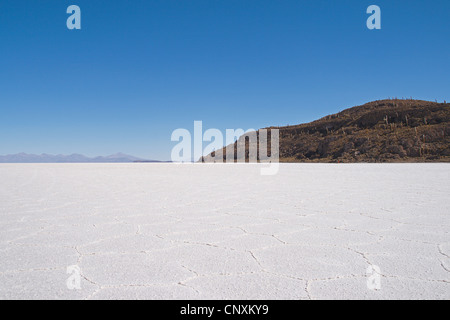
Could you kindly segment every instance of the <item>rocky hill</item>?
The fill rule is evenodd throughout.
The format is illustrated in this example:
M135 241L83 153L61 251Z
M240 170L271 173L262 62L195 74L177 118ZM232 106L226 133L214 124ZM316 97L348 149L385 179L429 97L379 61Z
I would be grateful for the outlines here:
M272 127L266 129L280 129L280 161L285 162L435 162L450 161L450 104L416 100L404 100L394 99L375 101L359 106L347 109L336 114L330 115L310 123L283 127Z

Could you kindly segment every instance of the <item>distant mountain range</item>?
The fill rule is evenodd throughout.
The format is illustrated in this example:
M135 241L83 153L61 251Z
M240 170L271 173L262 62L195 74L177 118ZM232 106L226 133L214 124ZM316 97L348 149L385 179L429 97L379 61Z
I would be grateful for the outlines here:
M107 156L89 157L85 156L81 154L61 155L39 154L41 155L32 154L20 153L16 154L1 156L0 154L0 163L119 163L142 162L161 162L154 160L146 160L135 157L127 154L119 153Z
M363 105L350 108L309 123L280 127L271 127L266 129L279 129L280 138L279 153L281 162L342 162L346 163L357 162L450 162L450 104L408 99L390 99L371 102ZM204 163L214 161L213 153L203 158ZM248 146L244 155L248 159ZM237 142L234 146L236 156ZM240 137L241 142L246 137Z

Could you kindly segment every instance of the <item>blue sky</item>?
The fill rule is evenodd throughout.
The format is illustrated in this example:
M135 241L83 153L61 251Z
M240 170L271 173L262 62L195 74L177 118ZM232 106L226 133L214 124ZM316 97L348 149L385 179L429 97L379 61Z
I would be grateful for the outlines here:
M170 141L171 132L177 128L193 129L193 120L202 120L205 128L256 128L307 122L328 114L373 100L396 96L432 100L450 100L450 0L396 0L296 1L280 0L70 0L0 0L0 154L19 153L82 153L89 156L113 154L119 151L150 159L170 159L170 149L176 144ZM382 30L368 30L366 8L374 3L382 9ZM67 30L67 6L77 4L82 10L82 30Z

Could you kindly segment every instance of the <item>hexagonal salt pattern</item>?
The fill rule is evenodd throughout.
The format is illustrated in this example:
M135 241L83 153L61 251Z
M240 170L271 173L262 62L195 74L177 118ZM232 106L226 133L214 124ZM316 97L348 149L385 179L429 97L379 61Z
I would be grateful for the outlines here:
M342 165L308 164L281 164L278 174L271 176L260 176L261 165L251 164L217 165L205 164L0 164L0 299L450 299L450 166L446 164L364 164Z

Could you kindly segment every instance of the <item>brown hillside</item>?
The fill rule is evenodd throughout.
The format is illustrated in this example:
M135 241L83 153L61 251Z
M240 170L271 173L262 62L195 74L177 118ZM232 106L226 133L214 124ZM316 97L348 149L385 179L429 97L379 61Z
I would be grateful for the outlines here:
M409 162L450 161L450 104L415 100L400 100L396 99L376 101L348 109L336 114L330 115L310 123L284 127L272 127L267 129L280 129L280 161L287 162Z

